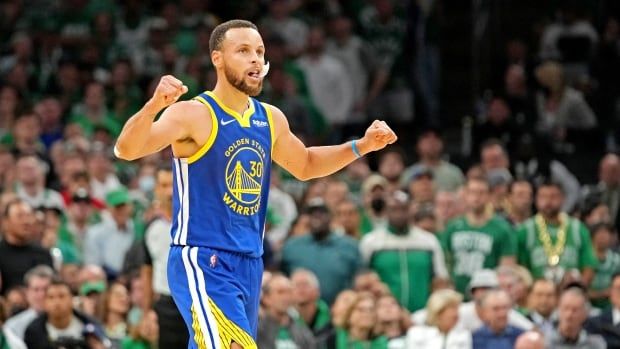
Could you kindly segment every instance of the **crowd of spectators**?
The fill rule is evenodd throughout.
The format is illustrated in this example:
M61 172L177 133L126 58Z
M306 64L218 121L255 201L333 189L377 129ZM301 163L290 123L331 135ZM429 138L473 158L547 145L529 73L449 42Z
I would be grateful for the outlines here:
M271 178L263 260L265 264L257 345L260 349L541 348L620 348L620 254L617 249L620 220L619 96L620 26L612 16L599 23L591 21L572 0L560 5L539 33L537 47L517 38L509 41L494 91L481 97L472 133L471 156L464 160L450 155L445 131L455 127L440 121L438 27L441 4L432 0L305 1L293 0L208 2L204 1L6 0L0 7L0 349L99 348L145 349L186 347L187 332L171 298L166 276L166 257L169 249L173 185L169 149L129 164L113 157L112 146L125 121L147 100L162 74L173 74L190 87L186 99L215 86L208 46L211 29L223 20L239 16L258 23L271 67L260 99L278 106L287 116L292 129L306 144L334 143L361 136L369 120L381 115L408 139L369 158L361 158L331 177L301 183L275 166Z

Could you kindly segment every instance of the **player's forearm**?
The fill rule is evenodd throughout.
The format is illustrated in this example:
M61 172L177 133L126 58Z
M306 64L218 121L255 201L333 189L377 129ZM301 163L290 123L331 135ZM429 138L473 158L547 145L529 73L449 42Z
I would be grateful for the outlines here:
M122 159L129 160L133 160L139 157L150 136L150 132L154 119L161 109L155 106L149 101L135 114L126 122L117 140L115 147L115 155Z
M304 165L303 179L311 179L330 175L338 171L357 159L357 155L354 153L351 142L347 142L339 145L314 147L307 148L307 159L305 167ZM357 141L356 144L361 156L367 153L365 146L361 141Z

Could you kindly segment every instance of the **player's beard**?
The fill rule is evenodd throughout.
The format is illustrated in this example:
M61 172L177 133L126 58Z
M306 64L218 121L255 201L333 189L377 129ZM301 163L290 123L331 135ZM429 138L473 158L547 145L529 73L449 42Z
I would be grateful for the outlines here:
M252 97L257 96L261 93L262 89L262 78L256 87L249 86L245 81L245 75L240 76L236 75L232 69L229 69L227 65L224 65L224 71L227 81L233 86L240 91Z

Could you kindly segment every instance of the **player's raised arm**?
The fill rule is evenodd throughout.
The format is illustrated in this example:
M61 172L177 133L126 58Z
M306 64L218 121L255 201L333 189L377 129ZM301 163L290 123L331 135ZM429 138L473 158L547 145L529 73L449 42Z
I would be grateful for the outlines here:
M398 138L384 121L375 120L366 131L365 135L359 140L338 145L313 147L306 147L290 130L288 122L282 112L277 107L269 106L272 110L275 127L276 139L273 152L273 160L300 180L306 180L329 175L341 169L358 158L370 152L382 149L389 144L394 143Z
M118 138L114 149L117 157L127 160L134 160L158 151L178 140L188 136L188 131L181 119L183 106L178 104L172 106L188 89L181 81L170 75L162 77L151 99L135 114L125 124ZM160 111L170 106L162 115L157 122L153 121Z

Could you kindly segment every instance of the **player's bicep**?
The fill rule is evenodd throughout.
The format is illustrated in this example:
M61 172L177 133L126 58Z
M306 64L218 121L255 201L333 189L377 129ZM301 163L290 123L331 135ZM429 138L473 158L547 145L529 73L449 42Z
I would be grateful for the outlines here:
M180 107L171 106L163 112L159 119L152 124L149 137L141 152L147 154L153 153L163 149L175 142L188 136L188 132L183 122Z
M308 157L308 150L301 140L291 132L288 122L282 113L276 108L272 109L274 125L276 129L276 138L273 151L273 160L279 165L296 177L302 178Z

